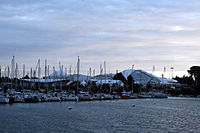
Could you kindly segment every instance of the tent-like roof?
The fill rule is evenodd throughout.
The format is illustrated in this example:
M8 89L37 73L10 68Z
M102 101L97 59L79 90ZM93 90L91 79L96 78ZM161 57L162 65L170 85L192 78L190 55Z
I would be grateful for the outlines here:
M133 76L137 74L146 75L146 77L150 78L148 79L151 80L155 80L159 82L161 84L175 84L179 82L173 79L170 79L158 77L143 70L128 69L126 70L125 70L121 72L122 74L125 78L127 80L129 75L132 75ZM145 80L145 76L144 76L140 79ZM140 81L135 81L136 83Z
M67 77L67 73L60 71L55 71L51 74L50 75L49 77L51 78L55 78L60 79L61 77L61 79L65 77Z
M44 83L57 82L67 80L65 79L21 79L21 80L29 82L35 82Z

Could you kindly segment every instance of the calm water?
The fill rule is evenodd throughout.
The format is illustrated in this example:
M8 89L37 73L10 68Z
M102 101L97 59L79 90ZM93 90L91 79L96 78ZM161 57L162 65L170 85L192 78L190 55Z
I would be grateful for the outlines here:
M200 132L200 99L190 98L170 98L166 99L151 99L147 100L143 99L123 100L113 101L104 101L82 102L76 103L72 102L52 103L24 104L0 105L0 132L68 132L100 132L98 133L107 132L166 132ZM70 111L68 108L69 106L73 108Z

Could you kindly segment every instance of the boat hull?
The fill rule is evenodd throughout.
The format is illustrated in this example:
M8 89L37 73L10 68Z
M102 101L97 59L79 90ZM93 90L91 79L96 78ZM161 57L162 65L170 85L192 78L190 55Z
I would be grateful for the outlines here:
M38 99L32 98L26 98L24 99L25 103L38 103L40 101Z
M2 97L4 98L0 98L0 104L8 104L10 100L8 99L10 98L6 98Z

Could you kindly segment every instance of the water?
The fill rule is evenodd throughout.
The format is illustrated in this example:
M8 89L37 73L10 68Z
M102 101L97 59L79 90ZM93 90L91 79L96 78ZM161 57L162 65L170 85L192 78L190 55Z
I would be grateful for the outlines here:
M108 132L125 132L123 133L132 132L200 132L200 99L194 98L169 98L167 99L138 99L128 100L106 101L78 102L80 103L69 102L55 103L20 104L6 105L0 105L0 132L45 132L76 132L80 133L87 132L95 132L99 133ZM68 110L70 106L72 109Z

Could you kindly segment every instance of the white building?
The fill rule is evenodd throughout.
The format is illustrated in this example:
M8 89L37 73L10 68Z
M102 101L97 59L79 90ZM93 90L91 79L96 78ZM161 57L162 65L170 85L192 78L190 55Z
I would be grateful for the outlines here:
M111 86L114 84L118 85L123 87L124 86L123 82L119 80L114 80L109 79L105 80L98 80L96 83L96 85L105 84L107 84Z
M173 85L178 84L178 81L177 81L173 79L168 79L163 77L162 79L162 77L158 77L154 75L149 73L142 70L141 70L127 69L129 70L125 70L121 72L123 76L124 76L127 81L129 79L127 78L131 75L136 84L141 84L145 86L149 83L160 85Z

